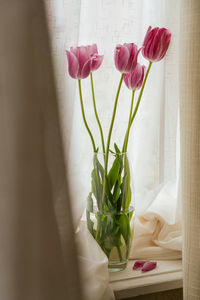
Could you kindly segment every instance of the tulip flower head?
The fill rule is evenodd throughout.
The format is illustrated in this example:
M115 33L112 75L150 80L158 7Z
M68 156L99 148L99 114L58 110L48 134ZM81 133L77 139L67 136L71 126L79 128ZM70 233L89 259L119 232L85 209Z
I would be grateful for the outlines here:
M142 85L145 73L146 67L143 65L142 67L138 62L133 72L125 74L124 77L124 81L127 87L132 90L140 89L140 88Z
M168 49L171 39L171 34L168 29L164 28L155 27L153 30L151 26L149 26L143 43L142 52L143 56L148 60L152 62L159 61L164 57Z
M138 50L137 46L133 43L125 43L122 45L117 45L115 49L114 59L116 68L122 73L129 73L133 71L137 63L137 57L140 51L140 49Z
M102 63L103 59L103 56L98 54L97 46L98 45L94 44L92 45L76 47L70 47L70 51L66 50L66 52L68 63L68 71L70 76L75 79L83 79L89 76L90 72L94 71L98 69Z

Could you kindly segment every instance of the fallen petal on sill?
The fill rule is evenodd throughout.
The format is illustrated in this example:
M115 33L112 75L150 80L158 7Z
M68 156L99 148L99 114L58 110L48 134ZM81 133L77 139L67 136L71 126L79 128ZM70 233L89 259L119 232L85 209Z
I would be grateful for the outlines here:
M142 268L146 262L147 261L135 261L134 265L133 266L133 270L138 270Z
M145 262L145 263L142 268L141 271L143 272L147 272L152 270L156 268L157 264L157 262L153 262L149 261L150 262Z

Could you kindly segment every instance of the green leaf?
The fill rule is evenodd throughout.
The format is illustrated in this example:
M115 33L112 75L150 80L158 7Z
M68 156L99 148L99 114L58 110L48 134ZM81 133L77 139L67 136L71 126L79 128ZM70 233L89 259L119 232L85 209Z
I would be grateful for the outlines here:
M90 218L90 212L93 212L93 204L92 193L89 193L87 201L87 208L86 213L87 221L87 225L88 229L95 239L96 232L94 228L94 223Z
M87 210L91 212L93 212L93 203L92 192L90 192L87 199Z
M91 179L92 192L94 195L97 201L97 205L100 210L102 209L102 195L103 187L101 183L100 178L98 173L97 168L94 168L91 174L92 180Z
M95 163L95 167L97 168L97 172L101 175L102 183L104 180L104 168L103 167L97 158L96 156Z
M128 216L126 214L122 214L119 219L119 224L121 232L122 235L125 241L126 245L129 245L131 234L132 234L131 231L129 220Z
M118 178L115 184L113 194L113 203L116 203L119 198L119 197L121 193L121 178L120 173L118 177Z
M114 143L114 147L117 154L119 154L121 152L116 143Z
M120 158L116 157L110 170L108 176L108 180L110 189L111 191L113 187L117 180L119 175L120 167L121 166L119 160L119 159Z
M130 182L131 184L130 169L128 159L126 155L125 154L124 161L124 176L122 182L121 188L122 194L122 204L123 210L127 210L128 209L131 202L131 191Z

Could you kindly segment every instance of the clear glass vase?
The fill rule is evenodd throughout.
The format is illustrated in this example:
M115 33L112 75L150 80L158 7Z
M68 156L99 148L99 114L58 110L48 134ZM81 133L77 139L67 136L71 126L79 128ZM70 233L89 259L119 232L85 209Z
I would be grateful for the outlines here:
M130 167L127 153L115 152L117 153L109 153L108 166L106 174L105 171L105 154L99 153L95 153L93 157L93 166L91 174L91 190L88 196L86 213L87 217L87 225L90 232L96 240L108 258L108 265L109 271L117 271L125 269L127 264L133 233L133 219L134 213L133 196L132 173Z

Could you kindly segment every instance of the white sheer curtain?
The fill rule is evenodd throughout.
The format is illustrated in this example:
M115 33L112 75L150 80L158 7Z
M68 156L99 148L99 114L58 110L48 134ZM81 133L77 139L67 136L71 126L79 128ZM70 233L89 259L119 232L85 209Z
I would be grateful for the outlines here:
M68 0L62 1L52 0L47 2L52 40L53 54L57 76L57 84L60 97L60 110L62 118L66 157L70 166L69 173L75 225L78 226L80 219L85 207L86 199L90 186L90 169L92 154L92 148L86 131L83 125L76 82L68 76L65 49L73 45L83 45L97 43L100 54L104 54L103 66L94 75L95 92L98 110L105 134L107 133L113 107L115 93L120 75L115 69L113 56L116 43L133 42L141 46L146 31L149 25L169 28L172 33L172 42L166 57L163 61L153 64L136 120L130 139L129 150L134 176L135 196L137 215L135 226L135 236L131 254L131 258L177 258L181 256L181 239L180 206L178 200L179 148L178 127L179 81L178 65L179 61L179 29L180 1L167 0L141 1L84 0L75 2ZM127 125L127 118L129 111L131 94L124 85L120 96L114 128L112 142L122 143ZM89 242L90 254L85 247L81 255L84 260L93 267L93 274L101 274L96 271L99 260L104 262L103 274L106 274L106 259L99 250L97 255L97 246L81 225L77 237L79 243L83 237ZM98 144L100 145L100 139L93 112L89 78L82 81L84 105L88 121ZM96 288L105 287L101 290L107 294L106 284L107 274ZM140 54L139 61L147 64ZM107 299L98 294L96 299Z

